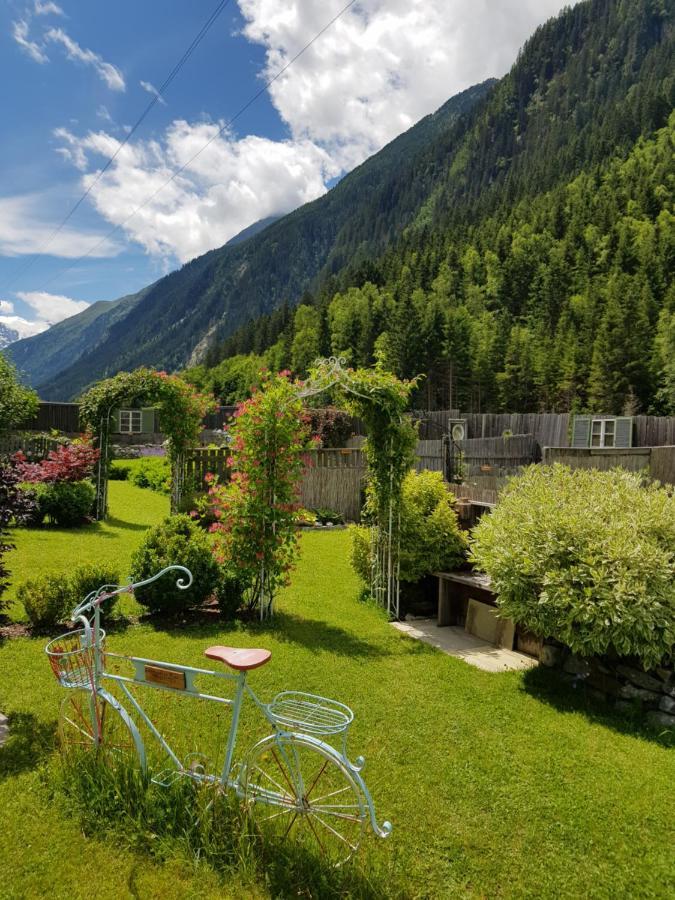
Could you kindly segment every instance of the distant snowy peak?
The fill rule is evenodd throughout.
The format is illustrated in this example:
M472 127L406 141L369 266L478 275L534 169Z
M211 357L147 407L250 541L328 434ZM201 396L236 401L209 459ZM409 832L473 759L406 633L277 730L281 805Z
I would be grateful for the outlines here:
M18 340L20 336L17 331L0 322L0 351L10 344Z

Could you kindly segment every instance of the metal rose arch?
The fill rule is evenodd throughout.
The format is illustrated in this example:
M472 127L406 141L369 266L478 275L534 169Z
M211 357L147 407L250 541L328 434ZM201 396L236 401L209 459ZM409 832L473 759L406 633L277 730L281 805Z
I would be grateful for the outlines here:
M386 608L389 615L398 619L400 595L400 535L402 482L413 464L416 432L411 420L406 413L411 393L419 380L402 381L379 365L369 368L355 369L348 367L342 356L316 360L305 382L298 382L298 397L305 399L330 391L341 396L345 409L365 423L367 436L364 448L368 470L368 494L366 513L371 523L372 560L371 593L380 605Z
M198 440L203 418L213 404L213 400L198 393L178 376L143 368L130 372L121 372L92 386L80 399L80 418L85 428L91 431L101 451L96 473L96 519L106 519L110 452L110 424L112 412L119 407L141 403L155 406L159 411L163 431L166 435L172 476L171 509L175 513L179 508L183 492L183 462L185 454Z

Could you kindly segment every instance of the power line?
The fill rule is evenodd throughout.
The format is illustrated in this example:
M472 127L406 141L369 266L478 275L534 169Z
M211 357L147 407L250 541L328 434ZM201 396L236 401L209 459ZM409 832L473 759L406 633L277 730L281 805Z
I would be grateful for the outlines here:
M88 196L154 107L160 100L167 89L183 67L224 9L229 5L230 0L219 0L218 4L176 64L164 80L148 104L124 138L118 145L115 151L67 214L51 234L44 245L30 257L24 263L2 287L4 291L30 268L39 257L43 255L70 219Z
M190 159L173 172L171 176L164 182L137 207L121 222L116 225L86 252L65 268L57 272L41 285L40 289L43 289L59 277L74 268L93 253L146 206L166 187L171 183L195 161L215 140L228 130L237 119L276 81L350 8L356 4L359 0L351 0L271 78L255 93L245 103Z

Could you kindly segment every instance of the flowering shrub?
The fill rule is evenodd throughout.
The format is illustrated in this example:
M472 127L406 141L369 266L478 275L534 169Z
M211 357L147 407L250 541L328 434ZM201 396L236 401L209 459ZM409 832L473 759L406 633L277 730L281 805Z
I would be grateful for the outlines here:
M217 521L210 527L216 536L214 551L219 562L233 564L247 586L247 605L249 609L259 608L262 616L270 614L275 593L286 582L297 555L296 513L298 509L298 486L304 464L303 452L311 446L310 429L294 384L286 372L277 375L263 373L260 387L251 398L239 405L231 429L233 454L227 461L232 470L230 484L222 485L212 477L208 500Z
M16 467L22 481L30 483L46 483L77 482L82 481L91 477L101 452L92 446L90 440L86 439L79 442L60 447L56 450L50 452L47 458L39 462L34 463L28 462L24 454L20 451L14 456Z

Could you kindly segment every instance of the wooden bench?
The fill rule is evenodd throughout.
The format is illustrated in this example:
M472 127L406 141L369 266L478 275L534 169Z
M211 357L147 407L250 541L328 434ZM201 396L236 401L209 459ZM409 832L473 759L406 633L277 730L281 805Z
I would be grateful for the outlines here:
M438 626L465 624L469 598L473 597L492 606L496 606L495 596L492 590L489 576L477 573L457 571L448 573L444 572L433 573L438 580L438 598L437 621Z

